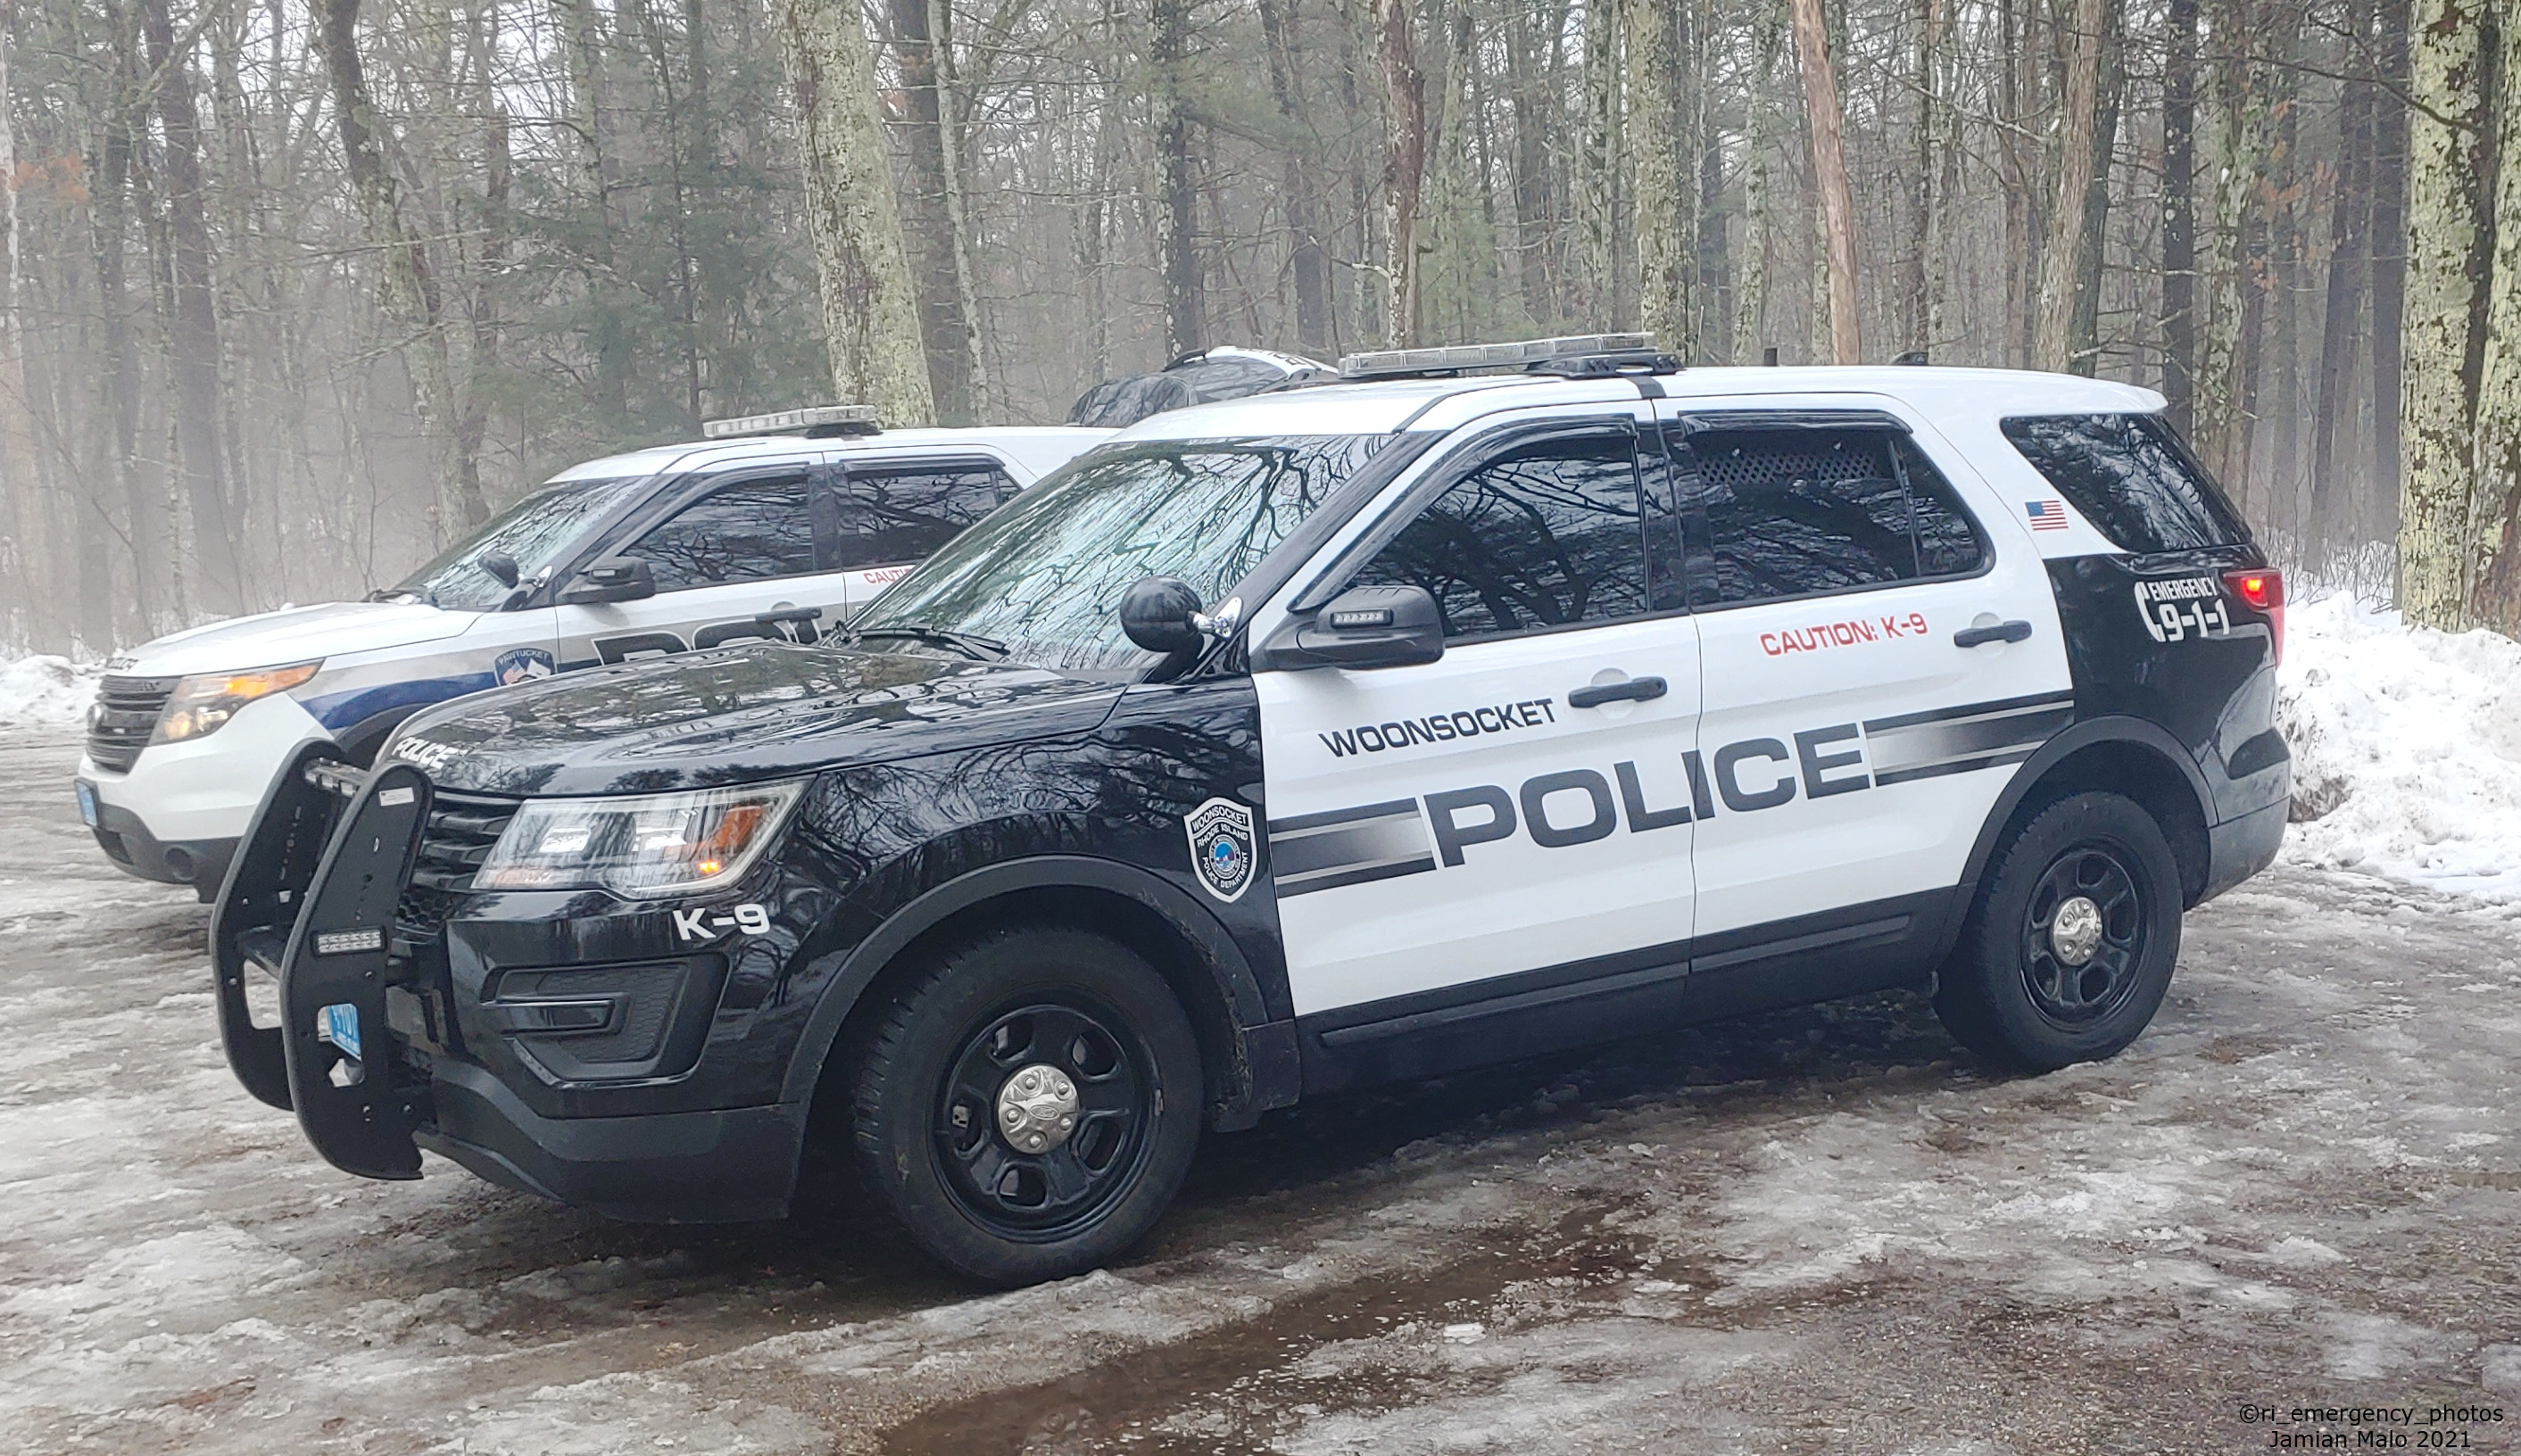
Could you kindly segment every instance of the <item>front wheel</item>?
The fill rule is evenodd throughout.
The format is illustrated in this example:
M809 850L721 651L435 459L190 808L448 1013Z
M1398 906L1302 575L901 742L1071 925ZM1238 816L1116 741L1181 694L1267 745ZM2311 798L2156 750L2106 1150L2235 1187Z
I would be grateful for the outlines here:
M2179 948L2182 899L2177 863L2158 824L2143 807L2118 794L2085 793L2062 799L2034 816L2001 849L1955 951L1940 978L1935 1009L1957 1040L1991 1062L2025 1070L2043 1071L2115 1055L2148 1025L2168 988Z
M918 1245L958 1273L1011 1287L1084 1272L1110 1259L1143 1237L1172 1200L1190 1164L1199 1134L1202 1071L1196 1036L1181 1006L1160 975L1133 951L1104 936L1064 927L997 930L947 950L896 995L857 1068L853 1104L856 1152L866 1184Z

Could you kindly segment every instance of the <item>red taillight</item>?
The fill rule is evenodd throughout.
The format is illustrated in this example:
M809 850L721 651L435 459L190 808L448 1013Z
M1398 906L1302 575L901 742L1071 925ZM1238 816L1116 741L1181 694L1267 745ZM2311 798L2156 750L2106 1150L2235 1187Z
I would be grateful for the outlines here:
M2272 569L2253 569L2225 571L2223 578L2227 588L2246 606L2267 614L2269 623L2271 647L2275 662L2280 663L2283 650L2283 610L2285 603L2284 585L2281 572Z

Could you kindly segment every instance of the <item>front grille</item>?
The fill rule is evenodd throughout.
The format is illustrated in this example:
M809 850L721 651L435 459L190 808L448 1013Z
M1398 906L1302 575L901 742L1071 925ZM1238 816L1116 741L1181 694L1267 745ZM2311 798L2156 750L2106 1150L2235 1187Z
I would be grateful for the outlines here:
M179 679L174 677L147 678L109 675L103 679L90 716L87 740L87 755L101 768L115 773L128 772L149 741L160 715Z
M416 942L434 937L470 887L477 872L520 806L519 800L439 791L435 794L409 880L394 916L397 935Z

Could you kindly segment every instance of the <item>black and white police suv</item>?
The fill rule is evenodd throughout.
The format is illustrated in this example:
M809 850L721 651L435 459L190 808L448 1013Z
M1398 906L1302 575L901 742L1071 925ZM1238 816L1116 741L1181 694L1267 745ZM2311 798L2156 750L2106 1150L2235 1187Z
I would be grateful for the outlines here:
M1110 431L1022 428L879 432L866 406L825 406L709 422L705 439L590 461L563 472L395 586L361 602L313 605L225 620L156 639L108 664L74 784L82 816L107 855L129 874L214 892L271 776L307 745L328 742L362 763L415 708L487 688L568 669L771 635L809 641L837 625L961 528L1067 460L1108 437Z
M1106 1261L1147 1231L1176 1191L1200 1137L1313 1095L1790 1004L1916 984L1977 1054L2031 1070L2115 1054L2148 1024L2174 972L2184 910L2267 865L2280 842L2291 765L2271 718L2282 585L2144 390L2067 377L1921 368L1676 369L1632 336L1350 358L1345 384L1161 414L1086 454L940 550L837 636L812 646L762 643L543 680L418 713L366 773L314 745L278 779L227 886L214 924L220 1017L235 1070L344 1170L408 1179L429 1148L494 1181L630 1218L776 1216L790 1206L809 1126L833 1129L874 1198L943 1263L985 1282L1038 1281ZM256 1026L245 991L252 967L277 975L281 1022Z

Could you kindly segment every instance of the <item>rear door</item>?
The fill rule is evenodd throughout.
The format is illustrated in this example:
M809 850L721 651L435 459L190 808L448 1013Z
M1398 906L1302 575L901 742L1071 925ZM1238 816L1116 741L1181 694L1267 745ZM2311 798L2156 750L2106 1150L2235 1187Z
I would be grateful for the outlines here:
M716 476L613 551L646 561L656 580L656 595L637 601L559 608L564 663L614 662L759 638L811 641L838 621L847 600L839 577L822 567L810 495L821 466L802 461Z
M1367 670L1321 669L1256 673L1266 766L1267 840L1295 1010L1336 1046L1410 1030L1414 1058L1432 1056L1422 1020L1522 1016L1512 1034L1563 1042L1599 1032L1551 1030L1538 1003L1564 1011L1614 976L1673 985L1691 926L1689 750L1699 680L1694 629L1681 601L1656 599L1641 503L1664 483L1657 455L1641 482L1635 421L1616 418L1501 432L1455 462L1440 462L1407 517L1353 582L1421 585L1437 599L1447 636L1437 662ZM1650 681L1656 691L1577 707L1575 690ZM1501 1031L1475 1037L1493 1054Z
M1663 406L1692 545L1690 581L1706 683L1696 745L1706 763L1716 810L1698 825L1693 863L1698 899L1691 997L1708 1013L1897 982L1931 944L1982 824L2017 766L2072 719L2072 691L2052 595L2032 543L1949 450L1887 410L1716 410Z
M855 612L960 532L1014 496L1019 488L1003 462L985 454L927 459L847 459L834 471L831 490L816 503L829 511L829 557L840 575L845 616Z

